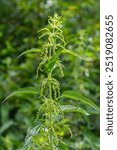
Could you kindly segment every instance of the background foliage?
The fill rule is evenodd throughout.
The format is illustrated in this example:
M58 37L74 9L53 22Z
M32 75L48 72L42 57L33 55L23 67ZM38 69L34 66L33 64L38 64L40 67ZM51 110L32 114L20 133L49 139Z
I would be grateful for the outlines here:
M5 0L1 0L0 3L0 103L5 98L12 92L22 87L33 86L40 87L40 83L44 77L41 73L39 79L36 78L36 68L38 64L39 56L36 54L29 54L19 59L16 59L19 54L25 50L35 47L41 47L43 44L43 40L39 40L38 37L37 31L43 27L47 25L48 16L52 15L56 11L59 15L63 15L63 28L65 40L68 41L67 48L77 52L84 57L88 57L91 61L86 61L80 60L69 55L62 57L62 61L65 66L64 70L65 74L64 78L59 78L60 84L61 82L62 92L66 90L72 89L80 92L91 99L99 105L99 1L89 0L72 0L19 0L11 0L13 1ZM39 104L37 101L37 96L32 99L32 95L26 95L24 96L20 95L17 97L15 97L6 103L2 104L0 109L1 113L0 130L0 143L2 150L15 150L21 148L25 138L27 128L35 118L37 109ZM73 137L66 135L64 136L66 144L67 142L70 150L99 150L99 114L98 114L88 107L83 106L91 115L89 116L84 116L78 113L72 113L65 115L70 123L71 130L73 131ZM67 98L66 100L62 101L63 104L67 104L68 100ZM74 103L74 101L70 100L69 99L69 103ZM76 105L80 105L75 101Z

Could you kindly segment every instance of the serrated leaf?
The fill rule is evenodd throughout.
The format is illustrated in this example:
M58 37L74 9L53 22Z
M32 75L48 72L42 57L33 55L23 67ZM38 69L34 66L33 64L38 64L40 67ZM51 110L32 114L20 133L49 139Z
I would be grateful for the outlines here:
M37 135L41 127L41 123L39 122L33 125L33 126L28 128L27 133L25 140L25 145L24 143L23 149L27 149L27 148L32 146L33 145L34 146L32 142L32 138L36 135Z
M30 129L28 129L25 141L26 146L28 144L29 144L32 139L32 137L36 135L36 133L37 135L40 129L41 125L42 124L39 124L34 127Z
M66 49L65 49L61 51L63 52L61 53L66 53L74 56L79 58L83 60L89 61L87 58L80 56L81 55L77 52Z
M53 55L46 64L45 67L47 73L50 73L51 72L53 68L56 63L56 62L59 57L61 53L61 50L59 50L56 52L57 53Z
M64 113L65 112L77 112L87 115L89 115L89 113L82 109L83 108L73 106L71 105L62 105L61 107Z
M30 53L36 52L40 53L41 51L41 50L37 48L35 48L27 50L20 54L17 58L21 57L23 55Z
M64 97L70 98L76 100L78 100L85 104L90 106L99 111L99 108L93 101L79 93L75 91L72 91L68 90L70 91L66 91L61 95Z
M1 103L3 103L8 99L19 94L38 94L39 93L39 89L36 87L25 87L27 88L22 88L16 91L15 91L5 98L3 102Z

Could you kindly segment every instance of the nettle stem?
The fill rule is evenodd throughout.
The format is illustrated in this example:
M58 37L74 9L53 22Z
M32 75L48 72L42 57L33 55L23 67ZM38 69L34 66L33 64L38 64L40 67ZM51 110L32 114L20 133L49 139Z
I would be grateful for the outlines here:
M55 53L56 43L56 39L54 39L55 37L53 37L53 49L53 53ZM55 36L55 27L53 30L53 35Z
M53 108L51 107L53 107L52 103L53 99L52 94L53 96L52 84L50 81L49 86L49 92L50 106L50 112L49 110L50 116L49 120L50 122L50 136L49 134L50 138L49 137L50 141L50 146L52 149L53 145L53 132L52 134L53 130L53 124L52 120ZM53 50L53 55L55 53L56 41L55 43L54 36L52 40L53 41L52 45L53 43L52 51L51 52L51 48L49 54L51 55L49 55L51 58L52 52ZM52 73L49 73L48 78L50 80L52 80ZM53 30L53 36L55 33L54 34L55 31L55 27Z
M54 69L57 68L59 69L60 73L64 74L63 73L62 69L62 65L59 60L60 53L60 49L61 47L64 48L64 44L65 44L64 38L62 34L60 17L56 14L55 14L53 18L51 16L50 18L48 22L49 22L50 28L41 29L47 31L40 37L47 36L47 41L44 46L46 49L45 51L44 49L43 56L44 56L41 64L42 64L43 68L45 66L46 71L47 75L47 78L43 81L42 85L42 95L46 94L47 103L45 106L45 114L48 114L46 118L47 125L48 139L48 140L45 145L46 145L47 143L48 147L43 147L48 149L46 150L55 150L59 149L57 148L59 144L60 139L59 138L60 135L59 130L61 130L61 123L59 126L58 122L61 121L59 118L63 118L61 116L63 115L60 105L57 101L60 95L60 85L58 81L54 78L53 77ZM48 56L45 57L45 52L47 52ZM44 133L45 135L47 134L45 133Z
M60 149L59 146L60 143L62 138L61 133L62 128L63 126L63 122L64 122L62 109L58 101L58 99L60 96L60 85L58 81L53 77L53 75L55 71L54 69L56 68L56 70L58 69L61 75L62 74L63 76L63 72L62 68L63 66L59 60L60 52L61 54L61 49L64 49L65 43L61 28L62 27L60 19L62 18L57 15L55 13L53 17L49 17L48 24L49 22L49 27L47 28L42 29L38 32L44 32L40 37L40 38L45 37L46 39L46 41L44 45L40 56L42 61L40 63L37 69L37 74L39 70L45 72L47 76L48 77L44 79L42 83L41 94L41 98L43 99L44 97L43 103L39 109L39 114L41 114L42 115L41 124L42 122L38 137L37 145L38 145L40 150L56 150Z
M50 141L50 147L52 148L53 143L52 132L52 99L53 101L52 96L52 86L50 82L49 87L49 93L50 105L50 109L49 113L50 113L49 117L50 125L50 132L48 133L50 133L49 137ZM51 79L51 72L48 77L49 79L50 81Z

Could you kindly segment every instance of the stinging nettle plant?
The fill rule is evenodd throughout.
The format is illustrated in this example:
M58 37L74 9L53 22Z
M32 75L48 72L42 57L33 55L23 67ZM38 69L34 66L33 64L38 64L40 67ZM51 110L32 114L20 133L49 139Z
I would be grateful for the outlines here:
M21 150L67 150L68 148L67 144L63 142L63 136L64 138L63 130L64 128L64 132L68 132L72 135L69 125L68 125L64 116L64 113L69 112L77 112L81 113L85 115L90 115L85 110L79 107L74 106L70 105L61 105L60 102L60 98L66 97L74 100L78 100L82 103L90 106L96 110L98 111L99 109L97 105L94 102L75 91L65 91L61 96L60 89L60 84L58 80L53 77L54 73L57 70L61 73L57 75L61 77L63 77L64 76L63 65L61 62L60 56L63 54L70 54L79 58L84 59L77 53L73 51L71 51L65 48L66 44L63 34L61 17L59 16L55 13L53 17L49 17L48 22L48 27L42 29L37 32L42 35L38 38L41 39L42 37L45 42L45 43L42 48L42 49L35 48L28 50L24 51L21 55L18 56L18 58L25 54L32 53L34 52L39 53L40 60L41 60L37 68L37 72L36 76L39 77L39 71L44 72L45 75L46 73L46 77L43 81L41 85L42 85L40 90L36 87L31 87L23 88L19 90L14 92L6 98L3 102L7 100L9 98L15 95L20 94L29 94L27 93L34 94L38 94L40 95L39 99L41 99L42 103L38 110L36 119L32 126L28 129L26 137L24 146Z

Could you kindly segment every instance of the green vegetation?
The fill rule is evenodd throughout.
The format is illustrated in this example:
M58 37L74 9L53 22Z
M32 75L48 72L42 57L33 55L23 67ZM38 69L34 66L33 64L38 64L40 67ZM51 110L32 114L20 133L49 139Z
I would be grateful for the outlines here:
M99 150L99 110L98 106L99 100L99 9L99 4L89 0L85 2L77 1L70 2L70 1L35 1L30 0L18 1L15 0L10 3L7 1L1 1L1 14L6 17L1 16L0 35L1 41L2 43L0 57L1 61L0 66L1 71L0 82L1 93L0 96L1 102L5 99L3 104L1 106L1 114L0 143L2 150L9 149L7 150L24 149L46 149L50 150L58 149L65 150L63 149L78 150ZM60 15L60 11L64 15L61 17L56 14L52 14L56 11ZM38 29L42 29L38 31L39 41L36 33ZM47 23L47 16L51 16L50 15L54 17L50 17ZM5 24L6 20L10 23Z

